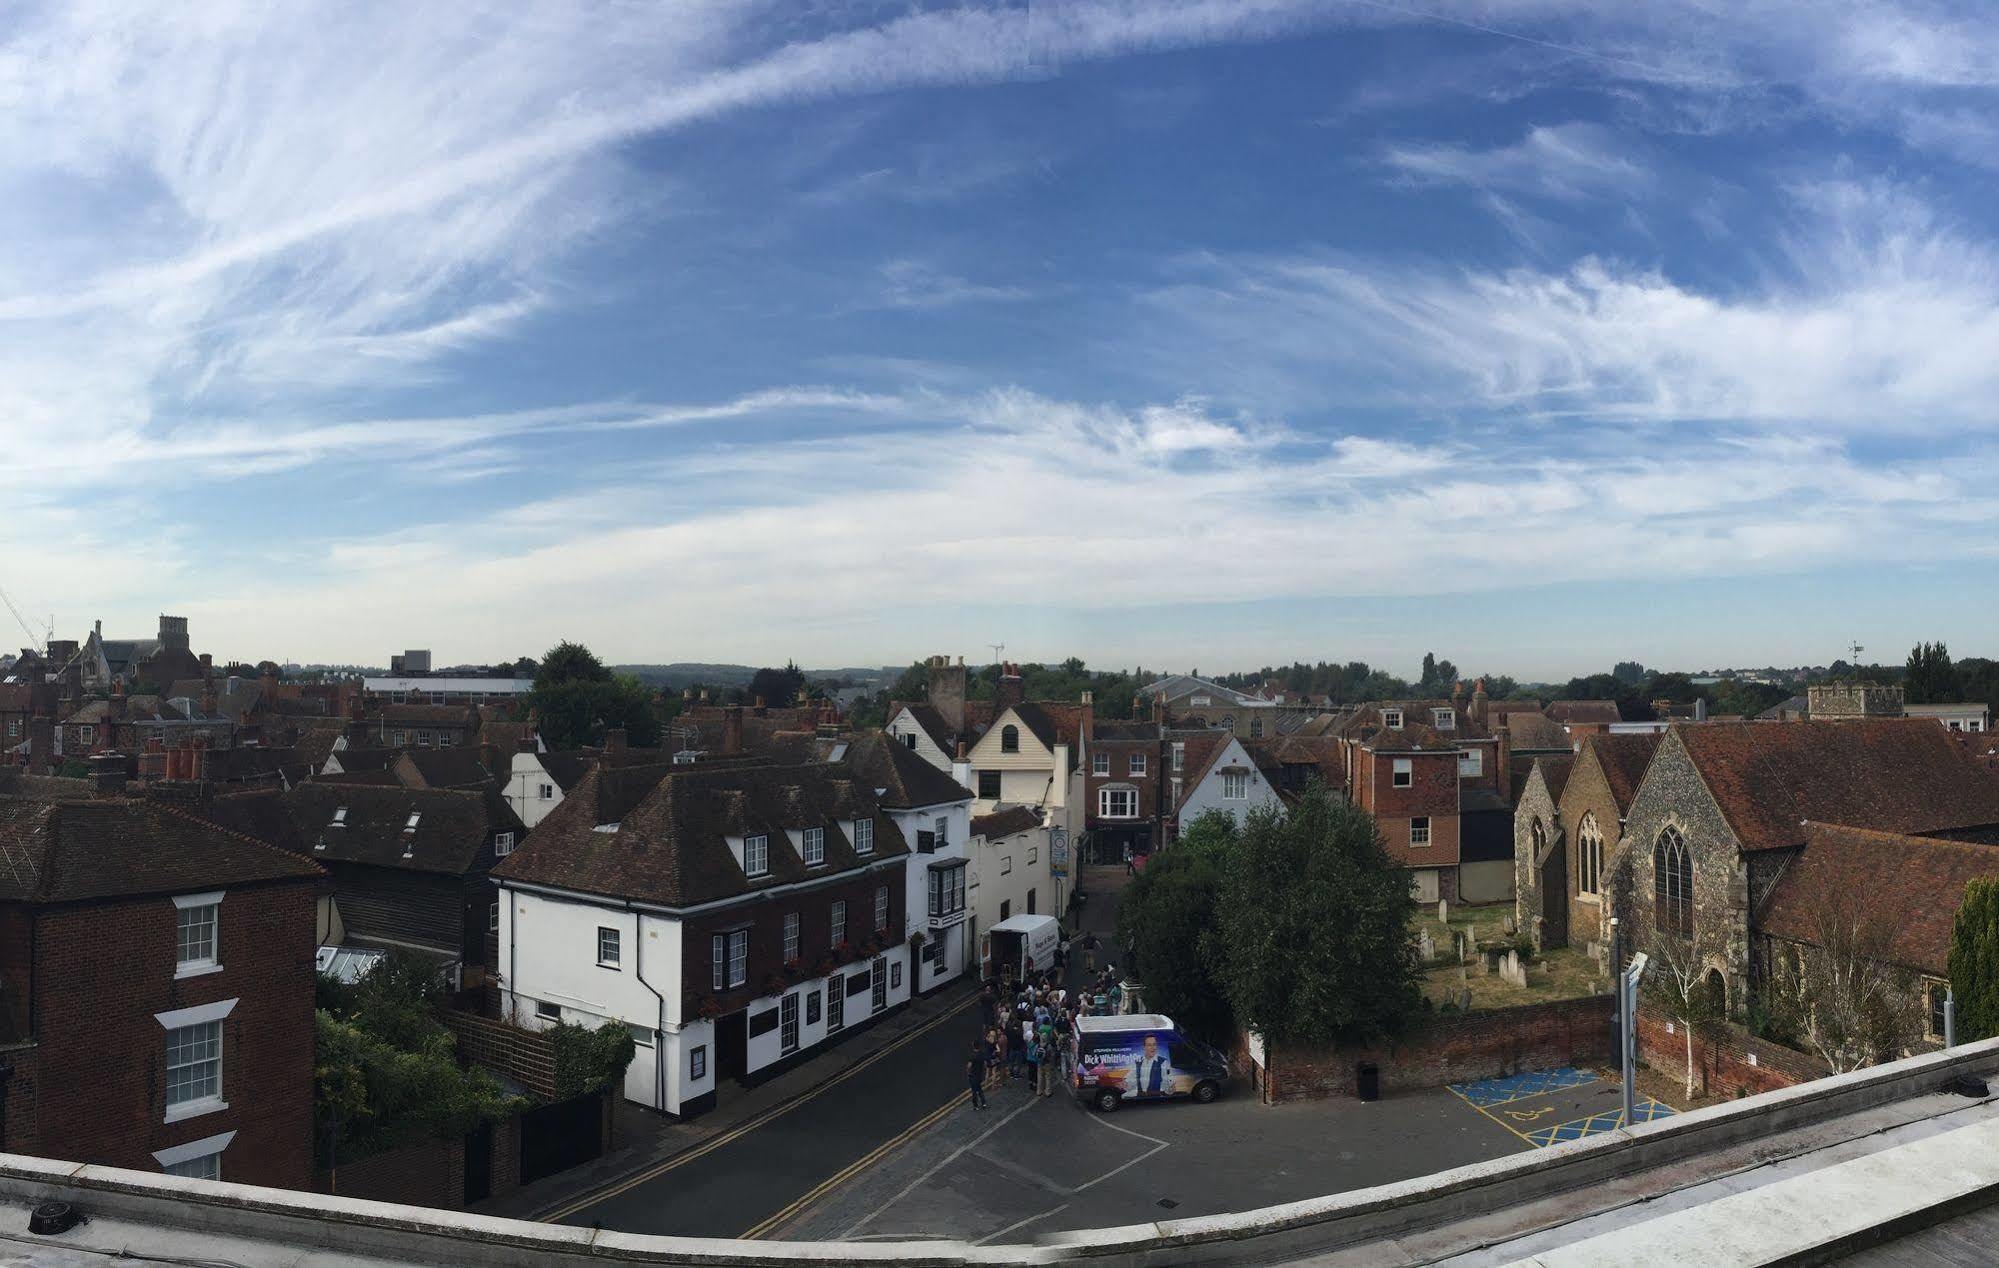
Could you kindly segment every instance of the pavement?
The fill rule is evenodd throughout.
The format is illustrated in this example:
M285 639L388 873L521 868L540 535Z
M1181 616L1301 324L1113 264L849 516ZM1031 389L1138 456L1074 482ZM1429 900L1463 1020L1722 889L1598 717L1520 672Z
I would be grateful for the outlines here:
M1110 1115L1099 1114L1063 1092L1035 1099L1017 1082L992 1093L989 1111L973 1111L963 1098L937 1121L875 1157L863 1173L823 1190L762 1230L787 1240L953 1238L992 1243L1026 1242L1053 1230L1222 1213L1394 1181L1528 1149L1526 1136L1450 1089L1392 1095L1373 1103L1345 1100L1263 1106L1239 1083L1209 1106L1178 1102L1129 1105ZM1120 868L1085 868L1083 928L1098 930L1110 958L1117 894L1127 880ZM1525 1086L1488 1090L1494 1105Z
M821 1054L755 1088L725 1088L719 1106L694 1120L677 1121L620 1101L614 1133L615 1148L593 1162L472 1208L479 1213L647 1233L739 1237L916 1124L954 1096L963 1097L962 1055L978 1025L974 985L965 979L917 1001L852 1034Z

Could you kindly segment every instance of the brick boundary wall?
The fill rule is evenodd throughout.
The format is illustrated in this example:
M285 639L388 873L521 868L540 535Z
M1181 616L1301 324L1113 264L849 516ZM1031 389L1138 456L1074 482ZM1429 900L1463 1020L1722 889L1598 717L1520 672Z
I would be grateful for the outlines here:
M1232 1072L1249 1081L1264 1104L1357 1095L1358 1066L1366 1061L1379 1067L1381 1092L1431 1088L1464 1081L1577 1064L1597 1066L1609 1062L1615 1001L1611 994L1432 1018L1418 1023L1398 1039L1380 1046L1345 1046L1307 1051L1267 1044L1266 1065L1259 1073L1249 1058L1246 1039L1239 1038L1231 1055Z
M464 1147L461 1139L432 1139L385 1151L358 1160L342 1162L334 1175L320 1169L315 1175L315 1189L322 1193L336 1192L343 1197L455 1210L463 1208Z
M503 1073L547 1100L557 1100L555 1081L556 1060L553 1040L543 1033L464 1011L440 1010L441 1019L457 1038L460 1055L471 1062Z
M1830 1069L1814 1057L1751 1035L1738 1025L1730 1024L1717 1043L1697 1038L1694 1043L1697 1088L1703 1095L1747 1096L1784 1088L1829 1076ZM1641 1003L1638 1023L1640 1058L1649 1067L1683 1086L1686 1062L1686 1033L1650 1005ZM1677 1027L1672 1034L1667 1031L1668 1024Z

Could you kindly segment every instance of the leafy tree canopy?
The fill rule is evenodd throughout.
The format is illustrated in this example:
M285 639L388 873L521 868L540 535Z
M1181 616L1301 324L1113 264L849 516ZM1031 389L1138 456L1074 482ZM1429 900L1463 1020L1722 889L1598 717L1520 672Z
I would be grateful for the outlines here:
M1420 971L1410 933L1415 910L1406 874L1389 859L1370 815L1336 797L1316 781L1288 815L1269 807L1252 812L1225 859L1215 948L1221 955L1220 978L1236 1019L1278 1042L1325 1043L1367 1042L1396 1032L1420 1005Z
M1215 977L1218 903L1221 878L1237 832L1233 818L1222 811L1209 811L1194 821L1171 848L1155 856L1119 896L1116 941L1134 956L1136 972L1145 985L1147 1006L1168 1015L1189 1032L1220 1044L1234 1031L1229 1003Z
M761 699L766 706L774 708L788 708L798 700L805 684L804 676L795 663L789 662L781 669L760 667L751 677L746 693L752 701Z
M607 729L622 727L630 744L644 748L659 745L662 727L649 688L633 676L612 674L585 646L565 641L548 651L528 698L528 706L537 716L542 739L552 749L570 749L601 742Z
M1939 641L1919 643L1911 650L1906 663L1905 689L1907 700L1912 703L1954 703L1963 699L1962 690L1945 644Z
M1960 1042L1999 1036L1999 880L1975 879L1967 887L1955 921L1947 965L1955 1001L1956 1035Z

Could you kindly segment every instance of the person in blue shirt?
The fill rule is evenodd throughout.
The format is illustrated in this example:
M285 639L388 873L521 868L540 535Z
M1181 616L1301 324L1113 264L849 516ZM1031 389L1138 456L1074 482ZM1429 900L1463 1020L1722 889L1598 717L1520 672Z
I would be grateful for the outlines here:
M1157 1036L1148 1033L1144 1038L1142 1050L1123 1082L1124 1094L1127 1099L1169 1095L1173 1090L1173 1071L1165 1054L1161 1052Z

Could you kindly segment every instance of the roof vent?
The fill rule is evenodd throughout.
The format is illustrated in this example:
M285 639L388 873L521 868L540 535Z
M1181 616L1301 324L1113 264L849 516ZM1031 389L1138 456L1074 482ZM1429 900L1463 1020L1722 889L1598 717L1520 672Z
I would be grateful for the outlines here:
M68 1232L80 1222L82 1216L70 1203L54 1200L50 1200L37 1205L31 1214L29 1231L37 1235L54 1236Z

